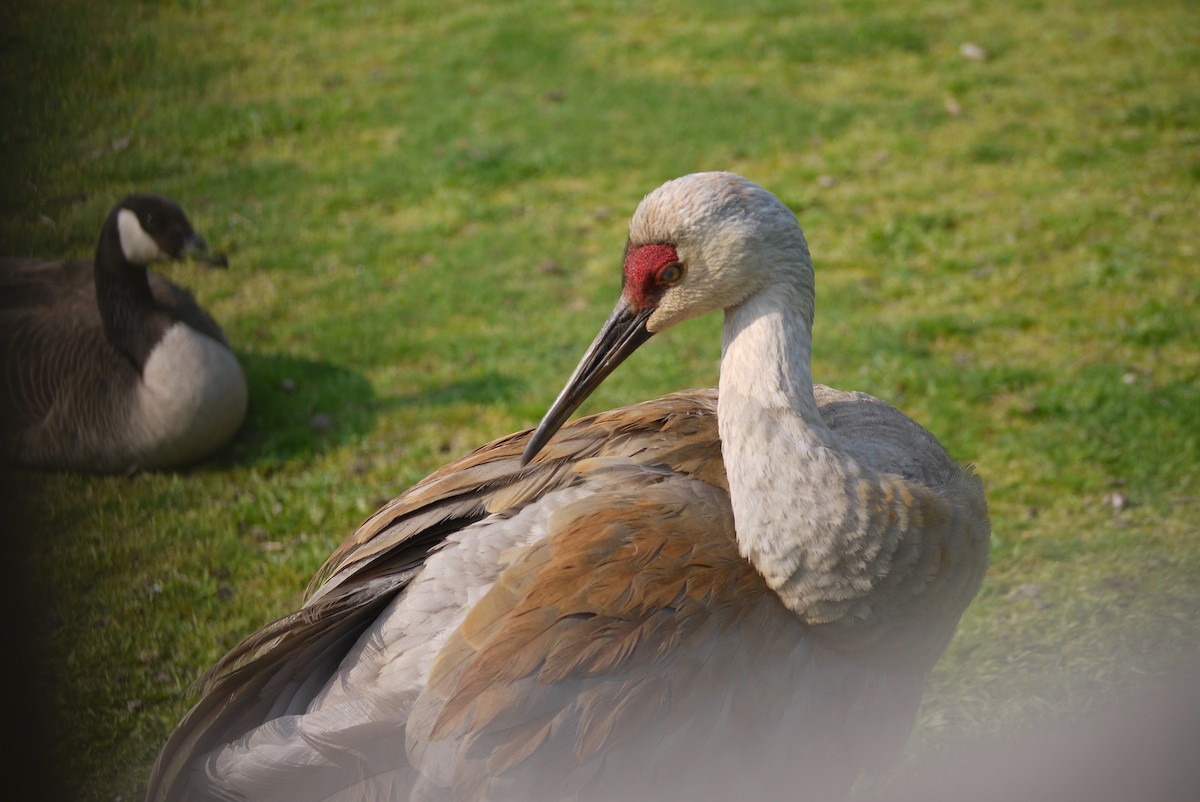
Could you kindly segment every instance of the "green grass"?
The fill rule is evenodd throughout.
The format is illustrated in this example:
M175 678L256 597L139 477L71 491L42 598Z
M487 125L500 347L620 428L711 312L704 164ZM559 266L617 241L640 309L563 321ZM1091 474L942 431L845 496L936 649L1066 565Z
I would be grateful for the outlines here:
M48 661L31 682L46 701L55 774L75 800L137 799L159 745L191 702L187 684L246 633L292 607L322 558L375 507L450 458L538 419L615 299L626 218L643 194L669 177L700 169L734 169L764 184L797 211L818 266L814 374L824 383L872 392L906 409L986 477L995 535L991 573L933 679L911 751L946 749L966 737L1076 715L1194 655L1200 620L1200 312L1196 235L1200 209L1200 27L1187 0L1157 4L850 0L805 7L767 0L739 3L514 2L345 4L328 0L179 0L157 3L60 1L3 8L0 240L7 255L87 256L108 206L139 188L178 197L205 238L231 255L229 272L170 268L221 320L250 377L250 418L233 444L194 470L115 477L16 473L5 481L24 503L10 537L17 569L25 558L32 602L21 609ZM665 335L620 370L588 404L590 411L716 380L720 321L710 317ZM984 62L962 56L965 41L987 50ZM1116 491L1132 503L1120 510L1105 501Z

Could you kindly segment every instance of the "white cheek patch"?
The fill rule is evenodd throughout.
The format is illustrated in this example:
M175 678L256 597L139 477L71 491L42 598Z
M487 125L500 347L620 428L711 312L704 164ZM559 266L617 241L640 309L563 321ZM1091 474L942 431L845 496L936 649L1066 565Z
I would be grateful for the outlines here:
M132 263L144 265L157 260L167 259L167 255L162 250L157 243L142 227L135 213L127 209L121 209L118 213L118 228L122 249L127 260Z

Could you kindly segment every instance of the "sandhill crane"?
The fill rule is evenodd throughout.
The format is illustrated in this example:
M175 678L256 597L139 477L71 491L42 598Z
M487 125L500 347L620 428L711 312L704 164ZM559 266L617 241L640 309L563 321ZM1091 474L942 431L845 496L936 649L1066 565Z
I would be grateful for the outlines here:
M187 291L146 268L149 263L193 255L216 266L224 266L224 257L210 256L177 202L153 194L134 194L114 205L102 226L93 262L0 259L0 456L13 466L109 472L178 466L202 458L231 438L245 417L248 395L244 374L220 327Z
M165 746L150 782L149 799L293 799L620 800L833 799L898 750L911 728L926 674L942 652L984 574L990 528L981 483L968 469L958 467L929 433L882 400L812 385L809 372L814 277L804 237L792 213L769 192L731 173L698 173L670 181L644 198L631 221L620 301L538 429L502 438L441 469L379 510L330 557L313 581L304 607L251 635L209 672L204 694ZM653 332L716 309L726 312L719 390L691 390L589 417L557 430L588 393Z

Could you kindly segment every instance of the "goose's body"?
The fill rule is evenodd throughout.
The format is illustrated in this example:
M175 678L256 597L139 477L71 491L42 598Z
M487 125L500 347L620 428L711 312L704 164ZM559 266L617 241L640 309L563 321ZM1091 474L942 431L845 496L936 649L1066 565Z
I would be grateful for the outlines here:
M989 528L980 482L954 463L931 435L891 406L869 396L813 386L807 371L812 304L810 263L797 222L772 195L736 176L712 172L679 178L646 196L632 221L622 300L537 432L511 435L446 466L380 510L335 552L313 582L304 608L251 635L208 674L205 694L165 746L150 782L149 799L724 800L734 798L837 799L861 772L879 768L903 745L919 704L925 675L940 655L985 572ZM554 432L594 387L651 332L715 308L727 312L720 390L689 391L586 418Z
M153 261L175 259L204 246L177 205L159 196L133 195L114 206L102 230L94 261L51 262L13 259L0 260L0 361L4 382L0 403L3 459L13 465L106 472L183 465L203 457L230 439L246 414L247 394L245 376L220 327L195 301L190 293L145 267Z

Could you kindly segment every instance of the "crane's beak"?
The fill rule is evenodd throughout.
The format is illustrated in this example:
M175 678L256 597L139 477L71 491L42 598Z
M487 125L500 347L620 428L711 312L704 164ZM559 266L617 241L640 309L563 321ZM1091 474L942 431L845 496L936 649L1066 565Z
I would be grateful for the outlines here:
M213 267L224 268L228 267L228 259L222 254L209 252L207 244L203 238L194 233L185 239L181 255L209 265Z
M635 313L623 297L619 301L565 386L530 438L522 456L522 466L531 461L570 416L620 363L653 335L647 328L647 321L654 310L652 306Z

